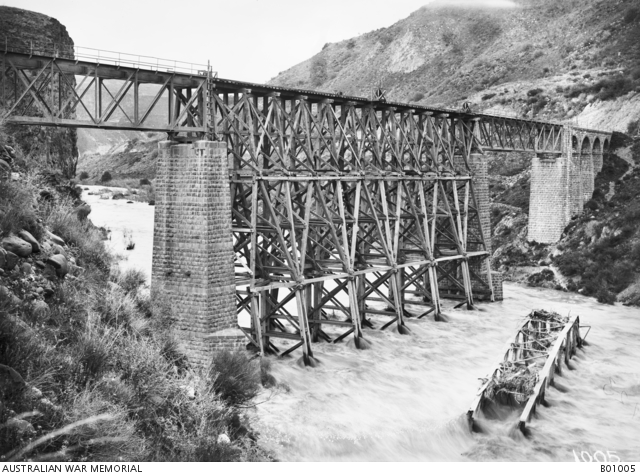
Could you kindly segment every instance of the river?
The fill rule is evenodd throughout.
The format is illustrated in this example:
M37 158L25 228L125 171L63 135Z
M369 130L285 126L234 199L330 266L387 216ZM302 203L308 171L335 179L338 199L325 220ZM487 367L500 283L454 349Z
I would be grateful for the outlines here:
M573 461L577 458L616 461L640 461L640 309L600 304L594 299L580 295L505 283L503 303L480 303L478 311L454 310L452 301L443 303L449 322L435 322L429 319L407 321L412 333L409 337L392 331L365 330L366 338L373 344L371 349L359 352L350 343L314 345L314 354L322 364L315 368L299 368L296 357L272 360L272 373L285 387L263 391L251 416L261 444L275 453L280 460L297 461ZM551 388L546 392L550 407L541 407L529 426L531 434L527 439L513 429L517 414L503 421L482 421L483 433L469 433L465 415L481 381L499 360L507 338L512 337L519 323L533 308L580 315L582 325L592 326L587 338L588 344L572 360L574 369L557 378L564 391ZM101 199L96 194L84 197L93 208L90 217L96 225L111 229L111 249L128 258L120 266L140 268L150 275L153 238L153 208L145 204ZM131 252L124 249L124 230L128 230L137 246Z

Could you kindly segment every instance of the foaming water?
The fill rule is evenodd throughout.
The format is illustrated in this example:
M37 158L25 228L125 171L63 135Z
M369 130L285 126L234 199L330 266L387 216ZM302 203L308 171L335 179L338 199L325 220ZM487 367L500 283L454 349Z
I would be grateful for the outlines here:
M402 336L390 330L365 332L373 347L367 351L359 351L349 344L316 344L313 351L322 364L316 368L299 368L295 359L273 360L273 372L278 381L287 383L292 391L265 392L256 412L255 424L261 433L261 443L275 452L282 460L442 461L574 461L574 454L614 451L622 461L640 460L640 311L636 308L601 305L591 298L554 291L529 288L506 283L504 303L480 304L481 310L469 311L445 309L449 322L435 322L431 320L408 320L413 335ZM527 439L514 427L520 413L515 412L504 420L481 420L482 433L470 433L465 415L483 377L501 358L500 354L507 339L511 338L520 320L531 310L537 308L580 315L582 325L592 325L587 346L572 359L573 371L567 370L555 379L567 392L550 388L547 392L548 407L541 407L529 425L531 433Z
M351 343L314 344L314 354L322 364L315 368L301 368L296 363L299 353L294 352L291 358L272 359L273 375L292 390L264 390L254 415L254 424L260 433L260 442L283 460L368 461L574 461L574 454L614 451L622 461L640 461L640 309L605 305L580 295L505 283L505 301L498 303L481 303L479 311L452 310L453 302L444 307L449 322L409 319L410 336L399 335L390 328L384 331L365 330L365 336L373 345L369 351L357 351ZM504 420L481 420L482 433L470 434L465 415L483 378L499 360L506 340L513 337L517 325L531 310L540 308L580 316L582 325L592 326L586 340L590 343L571 360L574 371L566 371L555 379L566 392L551 388L546 392L550 407L540 408L528 426L532 433L526 438L513 428L520 414L514 413ZM127 204L123 201L100 200L98 196L86 196L93 209L91 217L95 224L112 229L112 249L129 257L123 266L142 268L150 276L153 239L153 207L141 203ZM123 229L132 231L136 247L133 252L124 252Z

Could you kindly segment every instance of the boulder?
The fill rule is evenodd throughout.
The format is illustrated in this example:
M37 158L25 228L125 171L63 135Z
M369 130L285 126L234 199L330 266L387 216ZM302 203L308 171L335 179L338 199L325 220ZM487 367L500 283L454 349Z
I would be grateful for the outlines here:
M21 230L18 234L17 236L23 240L29 243L32 247L33 253L38 253L42 250L39 243L29 232L25 230Z
M0 267L6 271L10 271L14 269L17 264L19 260L17 255L9 251L7 251L2 248L0 248L0 263Z
M48 231L47 230L47 234L50 240L54 243L60 246L66 246L66 244L64 240L58 236Z
M66 257L66 251L59 245L55 244L51 247L51 251L52 255L62 255Z
M32 266L28 263L26 262L22 264L21 268L20 268L23 273L29 275L32 273Z
M52 256L47 259L46 264L53 266L55 270L56 275L60 278L64 278L69 271L69 264L66 257L61 254L57 254Z
M20 435L25 434L29 434L36 433L31 423L25 420L13 417L7 420L7 421L4 425L6 429L14 430Z
M44 301L36 300L31 305L31 313L38 321L47 319L50 314L50 309L48 305Z
M14 235L12 235L3 239L1 244L3 248L7 251L11 252L20 257L26 258L32 254L33 249L31 244L18 237Z
M39 260L34 262L36 263L35 264L38 268L43 269L45 267L45 263Z
M117 200L124 199L126 198L124 194L122 193L115 193L112 197L113 200Z
M19 306L23 302L19 298L14 295L7 287L0 285L0 302L7 302L13 307Z

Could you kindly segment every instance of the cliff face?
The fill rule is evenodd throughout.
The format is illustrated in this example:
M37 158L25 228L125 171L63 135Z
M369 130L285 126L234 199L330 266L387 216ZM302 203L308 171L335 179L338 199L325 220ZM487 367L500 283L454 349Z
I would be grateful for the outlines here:
M405 102L460 107L463 101L470 101L475 110L507 111L531 117L562 119L578 116L589 105L588 120L598 122L601 103L617 98L638 96L640 91L640 6L636 0L562 0L515 0L516 8L488 8L448 7L446 1L434 2L393 25L341 42L328 44L315 56L281 73L269 82L275 85L332 91L364 96L381 81L389 99ZM627 115L629 120L640 116L640 110L636 108ZM620 130L626 129L626 122L621 119Z
M75 165L78 155L77 144L77 134L75 129L34 126L8 126L7 131L12 138L13 144L21 149L23 156L29 160L38 160L43 166L55 168L62 168L64 173L71 177L75 172ZM0 41L15 45L27 46L32 43L40 45L56 43L73 46L73 42L66 29L58 20L42 14L12 7L0 6ZM75 87L75 79L71 76L70 81ZM62 94L66 95L67 91L62 90Z

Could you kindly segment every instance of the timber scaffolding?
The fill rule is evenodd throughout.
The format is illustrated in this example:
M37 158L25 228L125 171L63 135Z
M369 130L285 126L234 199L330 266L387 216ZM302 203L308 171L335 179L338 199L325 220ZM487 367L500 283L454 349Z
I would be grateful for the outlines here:
M312 341L337 342L352 334L358 347L366 347L362 328L374 325L370 318L382 319L381 329L395 324L399 332L406 333L407 305L422 306L416 317L441 316L441 298L456 299L471 309L475 299L495 299L489 260L489 199L485 152L523 151L562 154L565 127L558 123L474 113L312 91L248 83L218 78L209 67L182 69L162 63L128 61L74 56L73 49L6 45L2 58L1 99L8 123L167 132L172 141L187 142L203 139L226 142L231 194L231 214L238 314L248 313L252 325L241 329L260 351L285 355L302 346L305 363L313 362ZM140 93L139 86L152 84L158 88L150 98Z

